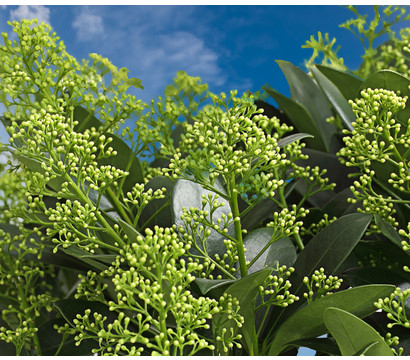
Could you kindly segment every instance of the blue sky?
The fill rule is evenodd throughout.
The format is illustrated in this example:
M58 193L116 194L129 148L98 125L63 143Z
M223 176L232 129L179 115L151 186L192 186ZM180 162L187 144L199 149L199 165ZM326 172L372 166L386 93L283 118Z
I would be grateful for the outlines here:
M281 5L269 6L171 6L167 5L145 6L140 5L118 6L56 6L28 5L12 6L0 5L0 32L11 32L6 21L24 18L35 18L49 23L65 43L68 51L78 59L87 58L89 53L95 52L107 57L118 67L128 67L131 77L141 78L145 90L135 90L135 95L146 102L163 93L165 86L171 82L177 71L182 70L193 76L200 76L213 92L228 92L232 89L238 89L239 93L258 90L266 83L288 96L288 87L284 77L274 59L288 60L298 66L303 66L304 60L311 56L311 50L301 48L310 37L320 31L336 38L341 47L339 54L350 68L356 68L360 65L361 43L350 32L337 26L354 15L347 8L334 5L285 6ZM361 5L361 10L373 16L373 7Z
M0 5L0 32L11 32L6 21L33 18L49 23L65 43L68 51L78 59L87 58L89 53L95 52L107 57L118 67L128 67L131 77L141 78L145 90L135 90L135 95L146 102L163 93L165 86L171 82L177 71L182 70L193 76L200 76L213 92L228 92L232 89L238 89L239 93L258 90L267 83L284 94L289 95L288 85L274 59L287 60L298 66L303 66L304 60L311 56L311 50L301 48L310 37L320 31L336 38L341 47L340 54L349 68L356 68L360 65L361 43L350 32L337 26L353 16L345 7L333 5L286 6L282 5L268 6L175 6L167 5L145 6L141 5L117 6L89 6ZM361 11L368 13L373 17L373 7L361 5ZM4 129L0 126L0 139L5 137Z
M240 93L247 90L256 91L266 83L288 95L288 87L274 59L289 60L296 65L303 66L303 61L311 56L311 50L300 48L311 35L320 31L336 38L342 47L339 53L349 67L356 68L360 65L361 44L348 30L337 27L353 14L346 8L334 5L324 6L315 5L309 6L150 6L38 6L31 5L11 6L2 5L0 9L0 31L11 31L5 21L35 17L50 24L65 43L69 52L78 59L87 58L89 53L95 52L107 57L118 67L127 67L130 71L130 76L140 78L145 89L135 93L146 101L162 93L165 86L171 82L177 71L182 70L193 76L200 76L210 87L210 91L217 92L238 89ZM362 6L362 11L373 13L372 6Z

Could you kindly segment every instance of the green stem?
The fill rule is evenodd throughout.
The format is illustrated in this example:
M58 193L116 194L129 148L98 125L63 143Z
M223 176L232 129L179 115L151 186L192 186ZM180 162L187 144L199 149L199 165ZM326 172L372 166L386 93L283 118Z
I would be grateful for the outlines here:
M234 222L236 242L237 249L238 253L241 277L247 276L247 269L246 262L245 253L242 236L242 232L240 216L235 179L235 174L232 174L229 179L229 187L230 203L232 211Z
M271 306L267 306L262 320L260 324L260 326L258 330L256 335L257 337L258 338L262 330L264 324L269 313L270 307Z
M111 235L114 240L122 247L124 247L125 243L117 233L111 227L100 213L99 211L96 211L95 214L99 222L104 226L107 231L107 233ZM64 175L66 176L64 176L66 180L71 186L78 197L81 201L90 205L90 206L94 206L93 202L87 197L86 197L71 177L67 174ZM109 244L105 244L103 245L107 245Z
M298 233L294 235L294 237L298 246L302 252L303 248L304 250L304 245L301 238L299 234Z
M34 347L36 354L36 356L42 356L42 353L40 344L38 336L36 331L33 336ZM17 286L20 296L21 300L24 310L29 308L25 294L23 292L22 286ZM32 319L32 320L34 324L34 319ZM33 314L28 314L29 316Z
M374 176L373 181L387 193L394 198L399 201L397 201L395 202L401 203L405 206L410 209L410 204L407 203L406 200L401 199L401 198L389 189L381 182L376 178Z
M110 201L114 207L115 210L118 211L122 218L130 225L132 225L133 224L131 220L128 216L123 207L121 203L116 196L111 188L107 188L107 194Z

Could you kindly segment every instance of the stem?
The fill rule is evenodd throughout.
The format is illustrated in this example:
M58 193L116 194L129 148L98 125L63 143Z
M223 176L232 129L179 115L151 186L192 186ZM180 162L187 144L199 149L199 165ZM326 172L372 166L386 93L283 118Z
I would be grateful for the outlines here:
M262 330L264 324L269 313L270 308L271 307L267 306L265 312L265 313L261 322L260 326L256 335L257 337L258 338Z
M130 225L132 225L132 221L131 220L128 216L123 207L121 203L116 196L111 188L107 188L107 194L109 198L109 199L114 207L115 210L119 212L122 218Z
M242 236L242 231L240 217L235 180L235 174L233 173L229 179L229 183L230 203L233 215L235 231L236 240L236 244L238 253L241 277L247 276L247 270L245 254Z
M96 211L95 214L97 218L107 231L113 238L121 247L124 247L125 245L124 241L121 238L112 228L98 211ZM64 174L66 175L64 176L66 180L71 186L78 197L85 203L89 204L90 206L94 206L93 202L87 197L86 197L73 180L68 174Z
M373 181L387 193L394 198L399 201L397 201L395 202L401 203L405 206L410 209L410 204L407 203L407 201L402 199L388 188L384 186L385 185L376 178L374 176Z
M39 341L37 331L33 336L34 348L37 356L41 356L42 354L40 343ZM24 307L24 309L28 309L29 307L28 303L27 302L25 294L23 292L22 286L17 286L21 300L22 304ZM32 320L34 324L34 319L32 319Z
M294 237L298 246L300 249L301 250L305 249L304 248L304 245L301 238L299 234L298 233L294 235Z

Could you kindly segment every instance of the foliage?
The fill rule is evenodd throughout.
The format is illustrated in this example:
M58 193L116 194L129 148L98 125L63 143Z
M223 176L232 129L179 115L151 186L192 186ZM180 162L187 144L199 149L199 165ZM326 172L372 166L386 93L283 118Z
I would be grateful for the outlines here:
M202 81L180 71L161 97L147 105L126 93L130 86L142 88L141 82L99 55L91 54L91 62L77 63L47 25L25 20L11 24L17 36L12 42L4 33L5 45L1 47L0 96L7 109L1 119L10 134L10 144L1 148L11 161L1 169L0 186L2 213L0 217L0 351L20 355L265 355L293 354L301 345L314 348L318 355L377 355L408 354L406 347L398 348L409 336L392 325L407 325L405 301L409 292L396 286L408 281L409 217L409 161L408 78L386 68L397 57L401 45L393 39L392 51L385 49L385 68L363 59L362 80L342 70L344 65L327 49L332 66L311 65L310 76L286 61L278 61L292 89L289 99L268 86L264 90L280 104L279 116L269 116L270 105L248 93L238 97L236 91L214 95ZM361 29L371 48L378 20L365 29L365 18L358 15L359 21L348 22L346 26ZM402 10L388 7L383 10L386 16ZM384 32L388 32L392 23L384 22ZM378 307L388 314L375 313ZM328 339L315 338L328 333ZM385 326L386 318L394 322ZM354 332L364 336L348 336Z

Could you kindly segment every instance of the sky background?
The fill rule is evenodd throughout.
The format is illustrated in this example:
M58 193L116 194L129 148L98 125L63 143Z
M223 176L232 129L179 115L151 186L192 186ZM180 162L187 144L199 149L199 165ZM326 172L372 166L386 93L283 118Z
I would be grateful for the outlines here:
M7 24L7 20L19 20L23 18L36 18L50 24L64 42L68 52L79 60L88 57L88 53L98 53L110 59L113 65L130 69L129 77L141 78L144 90L135 90L134 94L146 102L162 94L165 88L180 70L186 71L188 75L201 77L204 83L208 83L210 91L217 93L237 89L240 94L245 91L258 91L265 83L289 97L289 88L275 60L286 60L302 68L305 60L310 58L313 50L300 48L313 35L328 33L331 38L335 37L341 48L338 53L350 69L357 69L361 62L362 47L360 41L352 34L338 25L353 17L353 13L345 7L333 5L251 6L167 6L163 5L149 6L40 6L28 5L12 6L0 5L0 32L10 32L11 27ZM360 6L360 12L366 12L373 19L373 6ZM0 141L8 141L4 128L0 124ZM315 352L303 350L302 355L313 355ZM409 26L408 21L400 27ZM388 38L384 37L376 45Z

